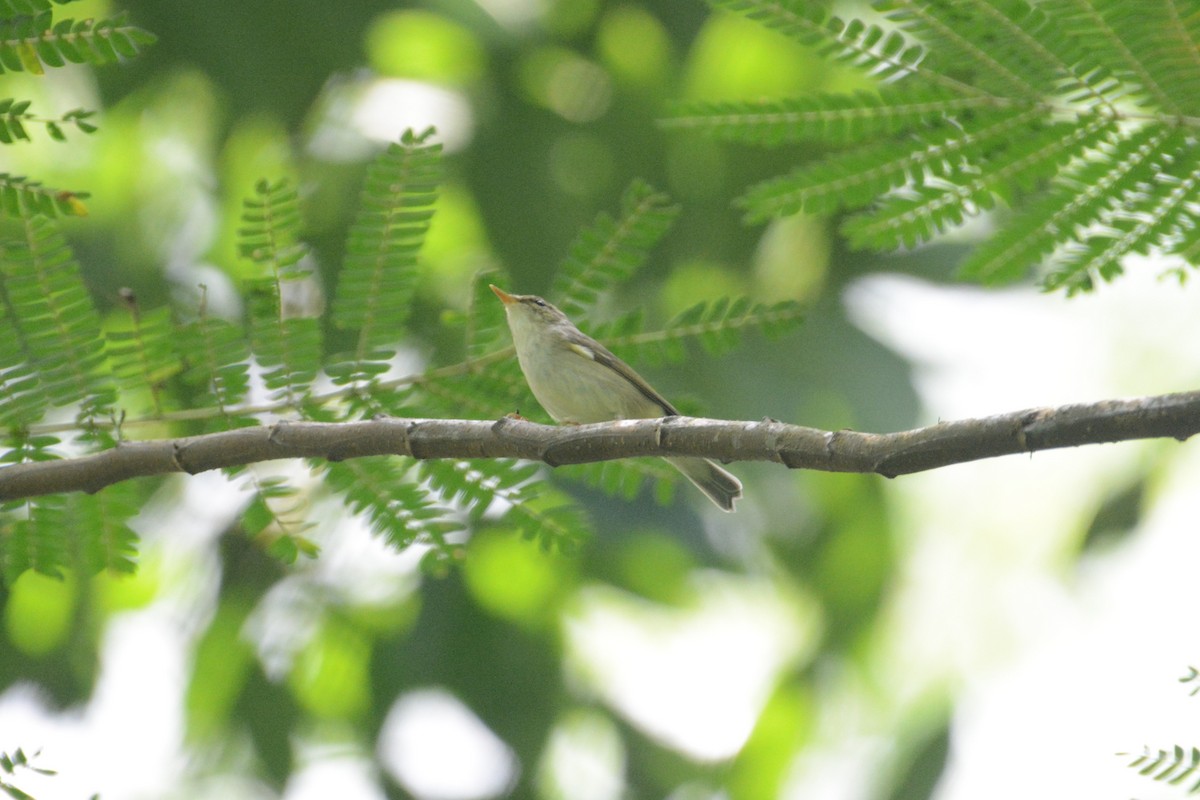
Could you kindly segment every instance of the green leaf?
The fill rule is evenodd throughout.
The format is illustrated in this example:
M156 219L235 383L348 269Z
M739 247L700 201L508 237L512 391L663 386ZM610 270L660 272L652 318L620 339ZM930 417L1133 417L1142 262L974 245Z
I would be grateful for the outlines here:
M128 24L124 14L101 20L61 20L53 24L49 3L29 3L32 7L22 14L5 15L5 5L10 11L17 0L1 0L0 5L0 65L11 71L27 71L40 75L45 67L57 68L69 63L86 63L103 64L138 55L141 49L156 40L152 33Z
M1074 40L1077 47L1086 48L1088 62L1103 64L1126 98L1142 101L1148 108L1157 108L1169 115L1194 114L1200 111L1200 102L1188 92L1200 85L1200 68L1193 58L1179 56L1194 50L1198 30L1194 12L1173 3L1130 4L1115 2L1096 2L1093 8L1081 9L1077 0L1045 0L1038 5L1063 28L1062 38Z
M0 19L9 19L21 16L28 16L51 10L54 5L65 5L79 0L0 0Z
M1003 227L976 248L961 267L962 276L994 284L1016 280L1046 260L1064 239L1097 224L1135 187L1153 179L1154 155L1162 148L1170 149L1167 137L1177 137L1181 141L1184 132L1161 125L1148 125L1113 142L1104 142L1058 176L1050 190L1039 198L1023 204L1023 209Z
M39 214L52 218L62 215L86 216L86 207L78 200L90 196L86 193L77 193L49 188L27 178L0 172L0 210L12 217L26 218ZM14 127L10 119L8 128L12 138L29 139L20 125ZM65 202L69 199L75 202Z
M633 361L681 361L686 354L685 343L690 340L699 341L711 354L720 355L738 345L747 330L759 330L769 337L777 337L795 328L803 320L803 311L796 301L784 301L773 304L752 303L748 298L729 299L722 298L715 301L699 303L680 313L661 330L642 332L638 318L625 318L615 324L597 330L598 337L615 352Z
M477 273L472 277L464 330L465 350L469 360L480 358L511 344L503 306L488 286L500 279L497 271L489 270Z
M1183 785L1200 773L1200 747L1185 748L1176 744L1170 751L1161 749L1156 751L1146 748L1128 763L1129 767L1137 770L1139 774L1147 776L1154 780L1174 786ZM1200 780L1196 780L1188 789L1189 794L1200 792Z
M1086 55L1078 43L1068 36L1059 35L1060 30L1046 13L1022 0L968 0L958 3L941 0L919 3L902 0L885 0L875 4L890 20L926 43L928 47L923 68L1005 96L1033 96L1056 93L1065 76L1074 76L1074 68Z
M465 526L424 487L415 480L407 462L395 457L380 456L323 465L326 485L339 494L344 502L352 511L365 515L373 532L384 537L387 542L399 551L415 543L430 544L437 550L452 551L455 547L445 537Z
M755 145L770 146L810 141L823 141L840 146L882 136L890 136L928 124L941 122L964 111L987 108L992 101L988 97L954 95L938 87L905 86L882 86L876 92L822 93L800 97L738 102L695 101L675 104L660 124L665 128L675 130L696 130L718 139Z
M419 462L419 472L447 501L463 505L472 519L478 519L498 502L507 507L503 520L514 526L527 538L538 541L543 548L566 553L573 552L590 532L590 526L578 508L565 497L552 490L545 481L538 479L541 468L538 464L526 463L503 459L470 462L444 460Z
M923 55L922 46L911 43L895 30L885 31L881 27L854 19L847 21L830 14L818 4L804 0L708 0L712 6L744 16L835 59L853 64L882 80L904 77L920 67ZM941 76L931 75L932 80L943 80Z
M227 418L231 409L243 401L249 388L249 347L243 329L227 321L207 315L207 309L202 305L199 317L186 328L183 335L185 340L193 343L193 357L190 367L183 375L186 382L202 386L201 402L216 407L220 415Z
M134 573L136 566L138 536L127 524L141 509L136 484L124 483L107 487L96 494L75 493L69 496L67 508L79 550L77 562L84 575L105 571L115 573Z
M1038 120L1039 109L1012 109L1006 112L977 116L967 130L954 126L943 126L899 146L891 142L871 143L798 169L786 176L762 182L747 192L738 202L747 210L748 221L763 221L771 217L799 212L824 213L864 206L880 195L907 184L918 186L935 177L940 177L985 157L991 149L1001 149Z
M347 240L345 261L340 272L332 309L332 321L336 326L356 332L357 342L353 353L346 357L352 368L342 371L342 381L369 380L374 371L367 365L386 361L401 336L402 326L411 311L418 274L417 257L429 226L442 177L441 144L429 144L434 132L432 128L418 135L410 131L374 160L367 173L358 210Z
M49 496L27 506L20 517L0 519L0 570L6 584L10 586L25 571L32 570L51 577L61 578L64 570L70 563L71 530L64 507L65 501L61 497Z
M283 179L273 183L265 180L259 181L255 188L255 195L243 201L242 226L238 232L238 254L263 268L263 275L281 281L300 279L309 276L309 271L299 265L307 251L299 241L301 219L298 194L289 181Z
M648 482L655 487L656 497L664 506L671 498L670 493L664 493L661 487L674 486L682 477L662 459L640 458L597 462L590 464L572 465L569 474L611 496L622 498L627 501L633 500Z
M1084 118L1074 122L1048 126L1024 136L1015 137L1000 150L988 155L988 169L980 173L971 162L958 166L947 172L941 181L911 188L885 197L876 209L849 219L842 228L853 246L880 249L911 247L954 225L961 224L965 217L992 208L998 197L1011 197L1016 190L1028 190L1053 176L1061 166L1116 132L1116 124L1104 117Z
M670 228L679 212L679 207L671 204L668 197L639 180L632 183L622 196L620 213L616 218L604 213L599 214L593 225L581 231L570 248L570 254L560 270L554 284L553 294L560 309L577 323L588 316L601 293L626 280L645 262L650 250Z
M1156 152L1149 166L1154 175L1152 181L1129 192L1121 204L1103 218L1104 227L1063 250L1064 254L1043 282L1046 289L1065 288L1069 293L1090 290L1098 280L1109 281L1123 272L1123 257L1132 253L1147 254L1154 248L1173 250L1182 230L1194 227L1198 221L1194 208L1200 188L1200 171L1196 171L1197 149L1191 139L1180 142L1177 150Z
M300 408L318 371L321 352L321 322L304 307L295 308L287 303L293 286L312 277L304 261L306 250L299 242L300 217L297 194L288 181L259 181L255 196L243 202L243 227L238 230L239 253L261 267L265 275L248 283L252 351L263 370L263 379L274 399L284 401L293 409Z
M318 371L321 348L320 320L316 318L293 318L287 316L281 303L278 283L269 280L253 284L249 301L252 350L255 358L263 369L263 379L274 400L285 402L289 408L300 409L311 390L311 384Z
M94 494L77 493L45 496L33 502L12 504L19 512L9 515L0 510L0 573L9 586L24 572L31 569L53 577L60 577L68 569L87 576L103 570L126 574L134 570L137 536L128 526L128 521L138 513L142 499L135 483L112 485ZM15 446L0 458L0 462L9 464L42 462L62 458L56 450L60 440L51 436L14 438L10 443Z
M700 130L718 138L763 146L808 141L858 146L828 154L754 186L738 201L753 223L793 213L821 214L872 207L842 227L855 245L882 248L910 247L1003 201L1019 211L998 217L1012 221L966 263L963 274L987 281L1011 280L1049 262L1045 286L1080 291L1121 273L1126 254L1154 251L1179 255L1200 265L1200 222L1189 176L1200 169L1196 153L1174 141L1169 127L1192 133L1200 116L1200 58L1195 58L1200 32L1200 15L1180 3L1137 4L1108 0L874 0L875 20L842 19L805 0L709 0L713 6L745 16L840 61L853 64L877 80L877 92L719 103L693 102L676 106L664 127ZM1147 175L1148 164L1162 175Z
M532 398L524 378L519 369L514 355L504 362L422 383L421 396L423 406L435 415L451 417L467 415L478 418L497 418L508 413L519 413L530 418L538 417L548 422L548 417L540 416L541 409Z
M106 332L107 353L115 376L122 388L127 390L144 389L151 393L155 413L163 413L162 394L166 381L181 370L181 357L176 347L179 340L168 309L164 307L145 312L139 310L134 299L126 304L130 314L124 326Z
M60 232L53 223L41 217L23 220L24 239L0 242L0 297L4 300L2 307L0 355L7 360L0 364L0 388L22 398L22 410L35 413L49 405L62 406L80 403L84 417L96 415L112 405L116 396L104 368L104 340L97 315L84 286L80 269ZM36 420L26 418L9 420L26 424ZM12 413L6 403L2 414Z

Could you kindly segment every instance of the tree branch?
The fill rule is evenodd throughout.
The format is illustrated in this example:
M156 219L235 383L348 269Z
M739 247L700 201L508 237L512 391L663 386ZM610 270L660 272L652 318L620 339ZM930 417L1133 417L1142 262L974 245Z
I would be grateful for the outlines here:
M1168 437L1183 441L1200 431L1200 391L1161 396L1026 410L888 434L820 430L768 420L749 422L680 417L619 421L577 426L549 426L509 417L494 421L385 418L347 423L288 422L175 439L129 442L99 453L60 460L23 463L0 468L0 502L59 492L96 490L130 478L179 472L194 473L281 458L321 458L332 461L389 453L420 459L522 458L557 466L639 456L703 456L723 461L772 461L793 468L878 474L892 477L996 456L1127 440Z

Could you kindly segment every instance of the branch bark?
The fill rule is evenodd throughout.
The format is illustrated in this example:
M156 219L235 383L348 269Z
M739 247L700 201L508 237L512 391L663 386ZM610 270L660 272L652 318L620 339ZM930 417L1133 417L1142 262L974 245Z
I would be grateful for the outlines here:
M0 468L0 502L70 491L93 492L126 479L179 472L190 473L283 458L319 458L335 461L372 455L394 454L420 459L521 458L557 466L639 456L703 456L722 461L771 461L793 468L878 474L891 477L997 456L1092 444L1165 437L1183 441L1200 431L1200 391L1170 395L1026 410L887 434L820 430L768 420L753 422L680 417L618 421L578 426L549 426L509 417L494 421L385 418L345 423L288 422L175 439L128 442L99 453L61 460L23 463Z

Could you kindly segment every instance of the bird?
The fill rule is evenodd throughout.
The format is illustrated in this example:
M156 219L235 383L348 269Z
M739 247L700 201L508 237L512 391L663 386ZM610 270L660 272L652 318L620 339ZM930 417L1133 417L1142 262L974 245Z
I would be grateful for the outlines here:
M542 298L534 295L510 294L494 285L489 286L503 304L520 367L535 398L556 423L584 424L615 420L679 416L678 410L627 364L594 339L580 331L563 312ZM698 457L667 457L666 461L679 471L723 511L733 512L736 499L742 497L743 487L738 478L711 460Z

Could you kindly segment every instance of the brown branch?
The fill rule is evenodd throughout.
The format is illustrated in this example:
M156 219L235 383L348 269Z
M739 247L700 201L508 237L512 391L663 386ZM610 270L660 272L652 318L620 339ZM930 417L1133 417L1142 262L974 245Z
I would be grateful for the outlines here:
M334 461L371 455L391 454L423 459L522 458L556 466L640 456L704 456L724 461L772 461L793 468L878 474L890 477L1003 455L1110 442L1165 437L1184 440L1200 431L1200 391L1163 396L1026 410L983 418L949 422L904 432L884 434L818 430L769 420L750 422L678 417L556 427L510 417L495 421L386 418L348 423L290 422L175 439L129 442L95 454L53 461L23 463L0 468L0 502L68 491L93 491L130 478L180 472L191 473L282 458L319 458Z

